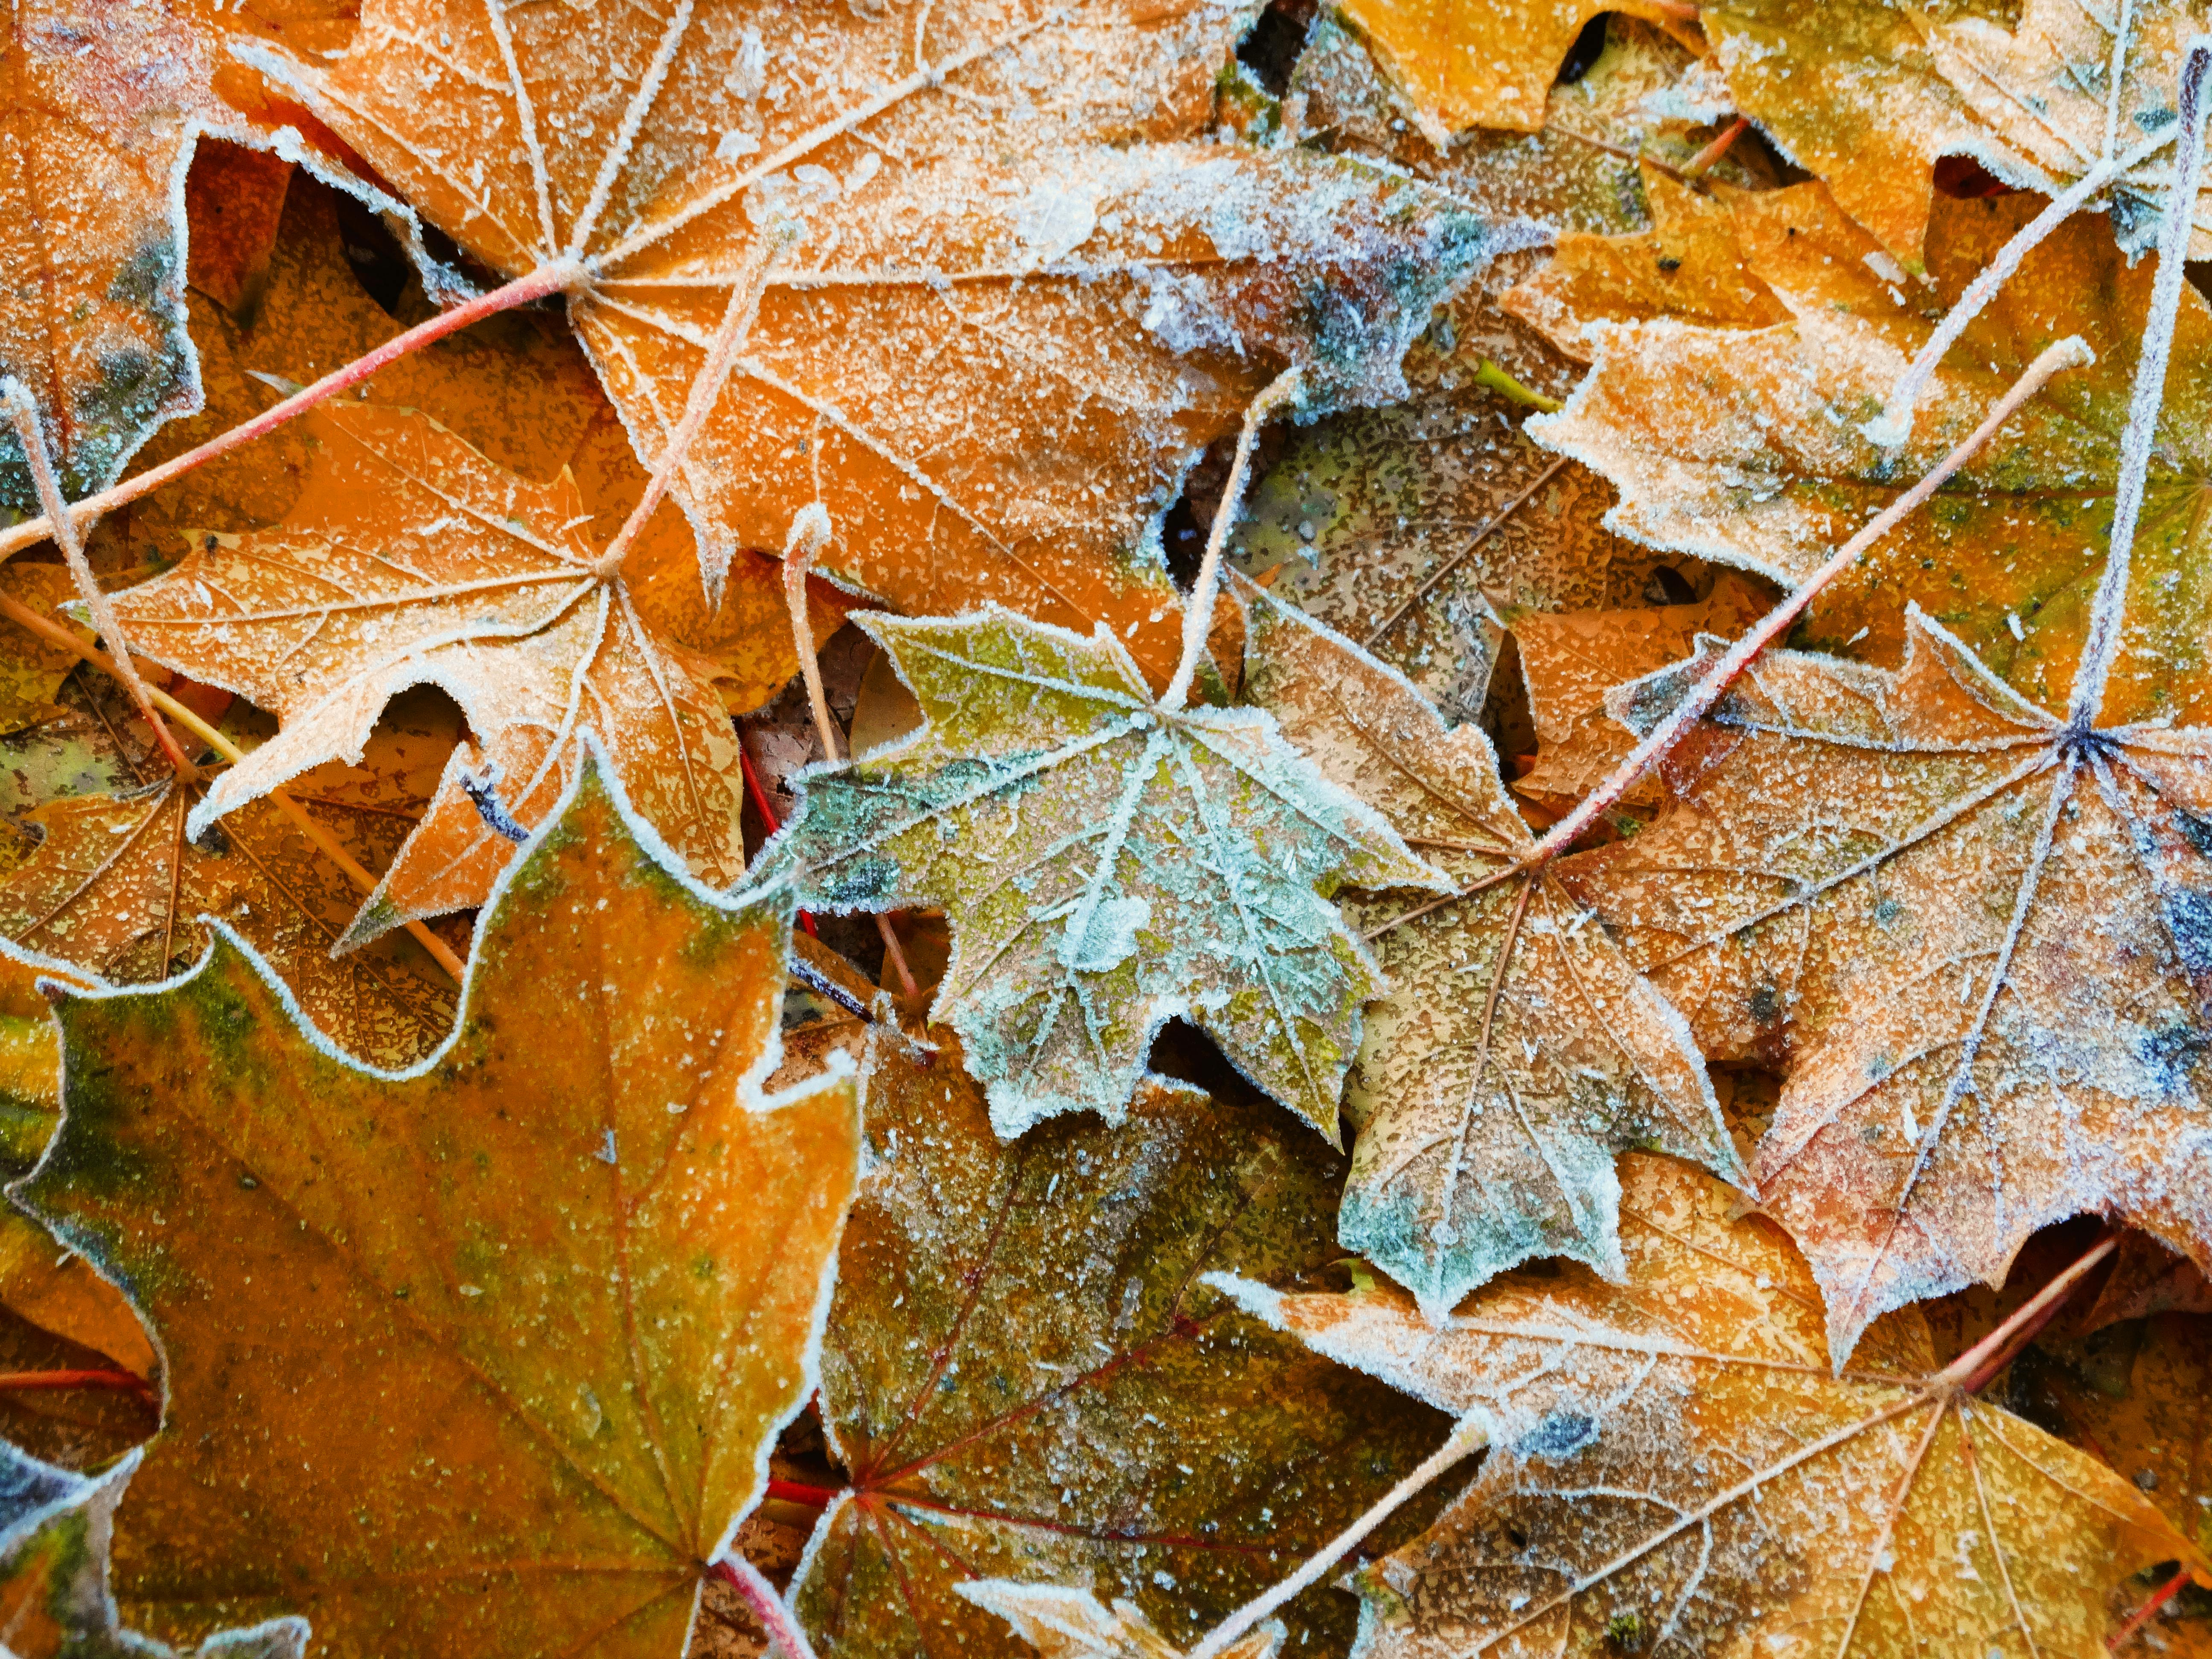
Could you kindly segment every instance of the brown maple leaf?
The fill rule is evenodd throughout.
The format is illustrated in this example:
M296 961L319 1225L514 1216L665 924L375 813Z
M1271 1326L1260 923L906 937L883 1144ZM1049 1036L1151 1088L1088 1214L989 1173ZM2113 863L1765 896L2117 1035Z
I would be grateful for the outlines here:
M1624 1282L1608 1285L1577 1265L1516 1273L1484 1288L1437 1328L1395 1291L1291 1296L1229 1283L1242 1304L1326 1353L1486 1425L1492 1449L1474 1482L1421 1540L1358 1571L1370 1659L1669 1653L1917 1654L1978 1659L1990 1652L2100 1654L2108 1589L2136 1567L2178 1559L2206 1579L2212 1564L2133 1486L2096 1461L1970 1392L1971 1373L1936 1369L1923 1321L1908 1310L1872 1331L1851 1370L1830 1372L1818 1289L1780 1231L1757 1217L1731 1221L1735 1194L1680 1164L1638 1155L1623 1162Z
M141 653L236 693L279 717L280 733L216 779L188 821L193 835L298 773L333 757L357 757L387 699L411 684L438 684L463 707L474 738L454 753L435 795L346 938L358 945L404 921L479 903L513 849L509 829L538 824L576 775L585 730L599 732L634 801L702 879L726 886L744 872L739 754L708 662L656 634L585 533L592 514L569 474L539 486L505 471L425 416L343 403L307 417L316 443L309 479L281 528L236 537L208 536L173 572L117 596L117 608Z
M1932 291L1905 281L1887 256L1818 183L1741 200L1729 210L1738 258L1790 314L1788 321L1750 329L1647 317L1648 292L1598 278L1556 289L1595 309L1593 371L1562 413L1531 420L1530 434L1607 476L1623 494L1607 523L1638 540L1740 566L1794 586L1979 423L2001 390L2054 337L2083 336L2098 358L2049 384L1917 514L1895 529L1815 599L1798 640L1894 664L1903 647L1905 603L1915 600L2023 691L2051 709L2066 706L2110 530L2118 451L2156 262L2129 265L2102 225L2077 217L2043 241L1941 362L1905 446L1884 449L1862 430L1956 296L2041 204L2029 196L1940 203L1927 240ZM2108 718L2201 720L2212 714L2212 591L2203 510L2212 454L2204 440L2212 307L2185 287L2124 614L2124 638L2106 699Z
M1391 988L1370 1010L1347 1090L1347 1113L1360 1128L1339 1221L1340 1238L1410 1288L1430 1316L1442 1319L1469 1289L1531 1255L1567 1255L1618 1273L1613 1154L1629 1146L1656 1146L1740 1177L1741 1164L1682 1019L1638 975L1602 928L1540 863L1522 869L1536 842L1506 795L1488 739L1471 724L1450 729L1401 677L1246 582L1238 590L1249 605L1248 692L1325 775L1381 812L1414 848L1473 890L1444 903L1379 897L1352 909L1378 951Z
M1120 0L1050 10L1024 0L962 0L913 17L891 9L793 10L738 0L649 8L459 15L426 0L374 0L349 51L327 64L258 53L464 249L508 276L557 266L571 284L570 316L642 456L676 466L672 485L700 533L710 587L738 547L783 548L802 507L825 507L835 533L822 568L910 612L949 612L986 598L1085 631L1103 618L1161 679L1176 659L1178 604L1147 525L1177 494L1183 469L1290 361L1306 364L1308 403L1389 395L1404 343L1487 247L1480 226L1444 198L1355 162L1212 143L1212 83L1246 14L1226 0L1130 9ZM768 286L689 453L665 455L712 341L738 320L753 272ZM811 230L795 252L782 240L799 222Z
M2124 1218L2202 1263L2212 1259L2212 1163L2208 1163L2204 1004L2212 963L2206 916L2212 881L2212 732L2057 720L2004 686L1955 639L1915 611L1904 666L1894 672L1798 652L1767 652L1668 764L1676 808L1633 840L1569 860L1561 878L1625 938L1632 956L1686 1014L1705 1052L1786 1063L1790 1073L1753 1170L1765 1207L1804 1248L1829 1298L1831 1337L1839 1361L1877 1314L1978 1280L1995 1285L2033 1229L2084 1209ZM1722 648L1708 639L1696 659L1616 693L1612 707L1640 732L1663 713Z

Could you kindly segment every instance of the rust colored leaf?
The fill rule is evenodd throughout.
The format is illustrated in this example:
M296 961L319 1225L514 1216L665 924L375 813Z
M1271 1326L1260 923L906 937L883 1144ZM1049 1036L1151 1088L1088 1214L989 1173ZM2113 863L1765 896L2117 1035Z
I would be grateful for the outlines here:
M449 762L435 795L346 938L356 945L411 920L480 903L514 847L461 787L488 774L503 811L526 829L540 823L577 774L586 729L599 731L630 798L702 879L726 885L744 871L739 755L708 663L654 633L637 611L621 572L601 572L599 550L584 533L592 514L571 475L537 485L504 471L426 416L343 403L306 418L316 441L307 485L279 529L204 541L173 573L117 596L117 609L140 653L244 696L281 720L280 733L216 780L187 822L195 835L301 772L337 757L357 757L387 699L412 684L436 684L462 706L472 734Z
M873 1163L848 1226L823 1358L823 1419L853 1484L823 1515L794 1595L823 1659L940 1659L1010 1650L1006 1625L966 1592L977 1579L1090 1584L1104 1601L1127 1601L1178 1647L1279 1578L1417 1463L1446 1429L1437 1416L1258 1326L1199 1281L1214 1269L1285 1286L1310 1282L1337 1256L1329 1220L1344 1166L1306 1127L1263 1101L1230 1102L1155 1078L1140 1087L1122 1126L1061 1117L1005 1145L946 1031L924 1065L893 1036L878 1042L867 1083L866 1125ZM1350 1602L1320 1589L1285 1608L1293 1641L1340 1644L1350 1635Z
M1740 1178L1741 1164L1682 1018L1641 978L1600 925L1545 868L1510 873L1536 843L1504 792L1487 738L1472 725L1449 729L1401 677L1247 583L1249 694L1326 775L1379 811L1413 847L1467 885L1488 878L1492 885L1381 933L1376 944L1390 988L1370 1011L1347 1091L1347 1112L1360 1129L1338 1225L1341 1240L1411 1289L1431 1317L1442 1319L1468 1290L1530 1256L1566 1255L1618 1274L1614 1153L1632 1146L1666 1149ZM1401 895L1352 906L1355 921L1375 929L1413 908Z
M1531 421L1531 434L1605 474L1623 493L1610 524L1637 539L1744 567L1787 585L1802 579L1966 435L2037 352L2069 333L2086 337L2098 362L2056 379L1942 490L1815 600L1799 641L1895 664L1903 648L1905 603L1915 600L2030 697L2053 709L2065 707L2109 531L2118 453L2156 262L2128 264L2102 224L2076 216L2040 245L1942 362L1905 447L1883 451L1861 431L1953 298L2041 204L2030 196L1940 204L1928 235L1930 289L1898 277L1887 253L1838 213L1825 186L1811 184L1740 204L1733 218L1742 260L1792 315L1767 329L1717 328L1662 319L1599 328L1592 374L1563 413ZM2205 441L2212 307L2185 286L2127 599L2124 639L2105 707L2112 720L2212 718L2212 581L2201 505L2212 458Z
M2001 684L1956 639L1913 611L1903 668L1887 672L1809 653L1768 652L1671 763L1674 810L1634 840L1571 860L1563 878L1626 939L1632 956L1686 1014L1705 1052L1786 1063L1790 1074L1753 1169L1765 1207L1802 1245L1829 1299L1832 1340L1839 1360L1881 1311L1979 1280L1996 1285L2032 1231L2083 1210L2124 1219L2203 1264L2212 1255L2203 1044L2212 736L2201 729L2062 724ZM1693 660L1625 689L1613 707L1640 732L1711 659L1710 645Z
M414 940L393 936L340 957L331 955L361 902L361 890L270 802L255 799L196 838L188 820L210 792L207 781L186 783L149 768L155 775L121 792L53 799L26 815L45 837L21 868L0 880L0 934L115 984L149 983L185 969L207 949L210 917L223 920L264 956L313 1026L341 1048L368 1062L396 1067L413 1063L441 1042L452 1024L456 988ZM330 759L288 783L291 797L370 871L386 868L425 814L456 733L395 724L368 738L357 764Z
M1754 585L1731 573L1722 573L1707 598L1690 605L1520 615L1512 624L1540 747L1536 766L1516 781L1520 793L1572 803L1593 790L1633 750L1636 735L1606 713L1605 698L1609 691L1691 654L1698 635L1709 634L1730 641L1767 611L1770 603ZM1630 805L1651 805L1662 799L1658 778L1647 776L1621 798Z
M1686 8L1650 0L1503 0L1480 5L1452 4L1446 0L1347 0L1343 14L1361 30L1412 99L1437 140L1475 125L1534 132L1545 127L1547 99L1558 70L1585 26L1601 13L1611 12L1656 23L1680 23Z
M167 1641L291 1613L306 1616L323 1656L680 1655L702 1573L759 1493L767 1445L809 1395L831 1257L854 1182L858 1125L848 1070L768 1099L791 908L787 894L724 901L659 864L596 759L550 828L493 896L478 940L461 1029L434 1060L404 1074L365 1072L301 1031L280 986L228 933L191 975L155 991L72 999L63 1004L68 1112L52 1151L15 1196L129 1292L159 1334L167 1364L165 1431L148 1451L115 1539L114 1588L126 1620Z
M2080 179L2106 149L2108 114L2118 113L2117 153L2134 150L2170 122L2182 52L2205 17L2195 0L2142 0L2124 9L2085 7L2063 0L1902 9L1873 0L1713 0L1698 11L1720 71L1741 111L1757 120L1795 161L1830 182L1844 208L1902 262L1916 269L1929 221L1936 166L1942 156L1968 156L2002 181L2051 195ZM2151 246L2170 169L2170 149L2125 170L2110 210L2110 229L2132 253ZM2119 86L2112 86L2113 27L2119 18L2129 27ZM2194 258L2212 251L2203 229L2197 232Z
M1364 1367L1447 1411L1483 1413L1492 1448L1474 1484L1421 1540L1360 1570L1354 1581L1368 1604L1366 1659L1436 1659L1472 1652L1576 1656L1640 1652L1906 1654L1978 1659L1990 1652L2095 1655L2106 1626L2106 1592L2137 1567L2179 1559L2203 1574L2207 1560L2137 1489L2094 1459L1933 1372L1925 1324L1910 1310L1870 1331L1852 1370L1830 1371L1819 1289L1784 1236L1762 1218L1729 1219L1736 1195L1710 1178L1663 1159L1637 1155L1623 1163L1622 1240L1627 1274L1616 1286L1574 1265L1498 1279L1435 1328L1395 1291L1311 1297L1228 1284L1243 1304L1333 1358Z
M1288 362L1306 364L1310 406L1394 393L1396 360L1437 300L1487 254L1482 227L1445 198L1364 165L1295 152L1210 143L1213 82L1249 13L1229 0L1133 8L1116 0L1050 9L1026 0L963 0L910 15L893 9L786 9L734 0L665 8L461 14L427 0L372 0L351 49L329 64L258 54L461 246L508 276L563 257L588 260L570 315L642 458L659 460L747 262L769 261L767 291L713 410L673 483L700 537L711 587L738 547L782 549L799 510L818 501L835 529L823 570L908 612L949 613L987 599L1083 631L1105 619L1158 681L1175 662L1178 605L1148 526L1176 494L1183 469ZM786 225L806 229L795 251L775 242Z

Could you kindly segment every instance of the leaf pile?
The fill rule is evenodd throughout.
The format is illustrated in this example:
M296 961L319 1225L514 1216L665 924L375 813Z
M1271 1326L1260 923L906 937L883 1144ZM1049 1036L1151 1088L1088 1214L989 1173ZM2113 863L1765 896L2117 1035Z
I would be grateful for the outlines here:
M878 0L453 6L428 0L18 0L0 73L0 1650L33 1657L787 1659L2015 1659L2212 1650L2212 459L2202 127L2212 46L2197 0L1891 5L1884 0Z

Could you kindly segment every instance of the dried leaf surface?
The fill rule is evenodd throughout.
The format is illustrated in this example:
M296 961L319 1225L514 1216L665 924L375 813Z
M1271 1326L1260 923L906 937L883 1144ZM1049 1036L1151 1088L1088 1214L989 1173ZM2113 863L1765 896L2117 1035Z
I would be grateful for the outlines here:
M392 1067L410 1065L433 1049L452 1027L456 987L417 943L394 936L341 957L331 955L362 900L361 890L270 801L251 801L196 841L189 830L190 813L210 793L207 782L185 783L149 766L153 779L115 792L54 799L26 815L44 837L21 867L0 880L0 934L115 984L148 983L184 970L207 949L210 917L224 921L262 954L319 1032L359 1059ZM368 738L358 765L329 760L290 782L287 793L368 870L384 869L424 814L456 733L397 723Z
M1577 801L1603 781L1633 750L1637 736L1607 713L1605 699L1611 690L1692 654L1701 633L1732 641L1768 611L1767 599L1753 584L1731 573L1722 573L1706 599L1687 605L1522 615L1512 624L1539 744L1538 763L1515 784L1522 793ZM1662 799L1659 780L1648 775L1621 798L1629 804L1649 806Z
M1669 765L1676 809L1632 841L1570 860L1567 884L1606 918L1691 1023L1705 1053L1786 1063L1790 1073L1753 1170L1766 1209L1804 1248L1829 1299L1832 1339L1839 1358L1881 1311L1980 1280L1996 1285L2032 1231L2083 1210L2125 1218L2203 1264L2212 1253L2203 1041L2212 733L2124 725L2075 732L2002 686L1954 639L1915 611L1904 667L1893 673L1805 653L1766 653ZM1613 707L1640 730L1660 716L1719 649L1709 641L1698 659L1627 688Z
M1956 295L2041 204L2027 196L1941 203L1927 242L1932 292L1881 274L1888 257L1838 214L1824 185L1810 185L1743 200L1734 211L1741 257L1793 316L1765 330L1720 329L1661 319L1600 329L1593 373L1561 414L1530 422L1534 435L1589 464L1619 486L1623 500L1608 523L1639 540L1745 567L1788 585L1800 580L1966 435L2038 351L2070 333L2087 338L2099 361L2056 379L1930 501L1821 595L1801 641L1897 662L1905 601L1917 601L2027 695L2053 709L2065 706L2108 533L2118 448L2155 262L2126 264L2103 224L2077 216L2035 250L1936 372L1904 449L1882 451L1860 431ZM2212 307L2185 287L2128 595L2124 641L2105 704L2108 718L2201 720L2212 714L2212 582L2203 536Z
M592 515L571 476L536 485L503 470L423 416L341 404L307 416L317 441L307 485L278 530L205 540L173 572L117 596L116 606L140 653L241 695L281 720L280 734L218 778L188 819L193 834L314 765L338 757L356 760L387 700L414 684L436 684L462 707L474 739L455 753L422 821L410 834L349 936L356 944L405 921L479 903L514 849L461 788L461 777L495 768L500 804L525 829L541 823L578 772L585 730L600 733L630 799L702 880L726 885L743 872L740 757L709 664L655 634L583 532Z
M948 620L862 619L919 700L928 725L897 747L805 780L803 809L762 867L796 869L811 908L877 910L924 905L944 908L952 925L952 952L932 1015L959 1032L970 1070L988 1085L993 1123L1008 1138L1053 1113L1090 1109L1118 1120L1142 1073L1153 1036L1174 1016L1205 1029L1243 1073L1333 1138L1344 1072L1358 1044L1359 1005L1382 988L1370 959L1324 898L1339 884L1436 886L1440 880L1374 812L1321 777L1279 738L1268 716L1249 709L1158 711L1134 660L1109 633L1084 637L996 611Z
M1181 1659L1179 1656L1132 1602L1118 1601L1109 1610L1087 1591L1070 1587L1024 1583L1009 1580L976 1580L960 1586L961 1595L1004 1620L1044 1659ZM1222 1659L1273 1659L1285 1632L1271 1621L1223 1650Z
M983 598L1080 629L1103 619L1161 678L1174 661L1177 603L1146 526L1176 495L1182 470L1286 362L1306 363L1313 401L1389 395L1404 342L1486 250L1480 225L1443 198L1355 162L1190 142L1212 127L1213 81L1249 12L1224 0L1162 9L1103 0L1055 10L1013 0L964 0L912 18L896 9L790 12L732 0L694 6L465 16L421 0L371 3L351 50L327 66L286 59L282 70L333 126L468 251L510 276L568 252L595 262L570 313L641 455L660 455L745 261L773 260L769 286L730 381L677 477L714 580L737 547L781 549L799 507L819 501L837 532L823 569L908 611L948 613ZM778 252L769 227L797 220L809 228L801 247Z
M2144 0L2118 11L2052 0L1900 9L1875 0L1720 0L1699 7L1698 18L1730 93L1787 155L1832 185L1844 208L1902 261L1916 268L1932 207L1934 165L1944 155L1969 156L2002 180L2051 195L2075 181L2105 150L2108 110L2118 115L2117 149L2125 152L2172 122L2180 55L2206 20L2199 0ZM2161 151L2131 170L2114 198L2110 228L2135 252L2153 244L2172 153ZM2120 87L2111 86L2115 21L2129 27ZM2200 258L2212 249L2201 228L2193 252Z
M1485 1288L1438 1329L1396 1292L1294 1297L1237 1285L1241 1302L1334 1358L1360 1365L1448 1411L1483 1413L1492 1447L1474 1483L1420 1540L1363 1569L1355 1579L1370 1608L1362 1659L1439 1659L1473 1651L1516 1656L1658 1652L1951 1655L2101 1652L2107 1588L2138 1566L2179 1559L2203 1571L2205 1559L2136 1488L2094 1459L1935 1375L1920 1316L1902 1314L1869 1334L1853 1370L1830 1372L1818 1286L1780 1231L1759 1218L1729 1221L1735 1194L1685 1166L1640 1155L1623 1162L1624 1282L1608 1285L1577 1266L1521 1272Z
M1104 1601L1128 1601L1179 1647L1285 1574L1434 1449L1446 1427L1434 1414L1259 1326L1199 1281L1214 1269L1285 1286L1307 1282L1339 1255L1329 1224L1344 1164L1301 1125L1264 1101L1226 1102L1156 1078L1141 1086L1122 1126L1065 1117L1002 1144L951 1042L923 1066L890 1041L878 1048L867 1087L867 1142L875 1159L848 1227L822 1365L823 1419L853 1484L818 1527L794 1601L824 1658L946 1659L1012 1648L1006 1625L965 1592L974 1578L1091 1585ZM1352 1604L1323 1588L1285 1608L1296 1651L1349 1637Z
M1361 797L1464 886L1491 877L1494 884L1382 933L1376 943L1390 988L1370 1012L1346 1104L1360 1129L1340 1218L1340 1238L1410 1288L1431 1316L1442 1319L1468 1290L1530 1256L1567 1255L1617 1274L1615 1152L1633 1146L1670 1151L1737 1178L1741 1169L1685 1024L1548 871L1507 874L1536 844L1504 792L1489 742L1476 726L1448 728L1408 684L1348 644L1249 586L1248 692L1328 778ZM1362 926L1379 927L1410 908L1403 900L1376 899L1352 909Z
M1360 29L1410 96L1438 139L1476 125L1534 132L1545 127L1548 97L1559 70L1586 24L1604 11L1656 23L1680 22L1683 9L1650 0L1504 0L1479 7L1445 3L1441 0L1345 0L1343 14Z
M450 1048L408 1074L365 1073L301 1032L279 987L227 933L193 975L158 990L66 1002L67 1115L52 1151L17 1196L128 1291L159 1334L167 1364L167 1431L147 1454L115 1545L116 1592L129 1620L168 1641L289 1612L308 1618L322 1655L531 1655L584 1644L602 1656L681 1654L701 1573L757 1495L768 1443L808 1396L831 1258L855 1176L858 1121L848 1073L767 1099L791 910L788 896L721 901L658 864L595 762L558 821L495 896L479 936L465 1020Z

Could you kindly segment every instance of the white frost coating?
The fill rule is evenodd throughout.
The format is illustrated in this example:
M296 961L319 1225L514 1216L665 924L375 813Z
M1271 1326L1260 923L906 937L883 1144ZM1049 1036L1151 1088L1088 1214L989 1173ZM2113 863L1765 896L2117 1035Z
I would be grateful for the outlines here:
M1050 264L1064 259L1090 239L1098 224L1097 206L1101 192L1095 185L1082 182L1071 188L1049 179L1036 182L1012 212L1013 234L1039 264Z

